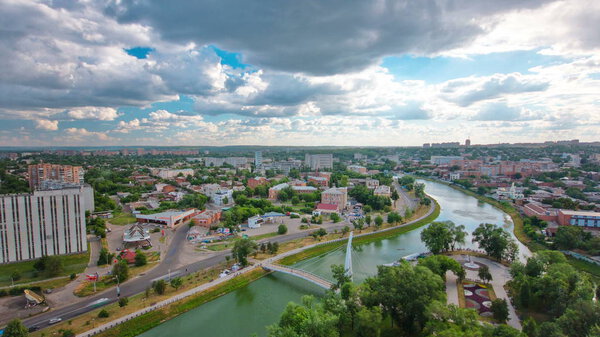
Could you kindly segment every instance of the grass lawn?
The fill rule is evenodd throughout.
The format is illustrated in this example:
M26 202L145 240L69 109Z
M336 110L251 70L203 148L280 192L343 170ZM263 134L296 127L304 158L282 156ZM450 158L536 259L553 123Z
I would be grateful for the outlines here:
M259 240L272 237L279 235L277 232L272 232L270 233L266 233L254 236L250 236L250 238L251 238L258 241Z
M568 263L580 271L585 273L591 277L593 281L597 283L600 282L600 266L581 260L575 258L567 255L566 255Z
M115 225L119 225L119 226L131 224L136 222L136 219L132 214L128 213L117 213L113 215L113 218L109 219L108 220L109 223Z
M48 278L42 273L37 273L33 267L35 260L33 261L28 261L8 264L0 265L0 286L7 286L11 285L11 275L15 272L19 272L21 275L21 279L15 282L15 284L42 281ZM89 261L89 248L87 253L59 256L63 263L63 271L58 276L67 276L73 273L77 274L84 271Z

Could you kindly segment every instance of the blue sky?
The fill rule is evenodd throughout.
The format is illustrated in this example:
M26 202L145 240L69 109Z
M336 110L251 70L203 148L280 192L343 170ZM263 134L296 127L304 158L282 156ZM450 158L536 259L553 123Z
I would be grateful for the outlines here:
M0 86L0 146L97 145L313 145L381 146L418 145L427 142L463 141L468 134L474 143L523 142L578 138L584 141L598 141L600 76L600 35L594 25L581 22L600 22L600 3L583 0L481 1L453 7L405 0L394 2L347 2L342 12L336 0L315 3L267 1L258 4L237 0L225 2L186 2L175 8L164 2L73 3L69 5L21 0L3 4L0 28L13 30L13 38L0 37L0 68L3 74Z

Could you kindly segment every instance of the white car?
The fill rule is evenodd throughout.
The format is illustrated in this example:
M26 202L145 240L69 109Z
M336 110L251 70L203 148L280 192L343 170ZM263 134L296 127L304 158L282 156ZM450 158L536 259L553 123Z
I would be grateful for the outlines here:
M62 318L54 318L50 319L48 323L50 324L54 324L58 323L62 321Z

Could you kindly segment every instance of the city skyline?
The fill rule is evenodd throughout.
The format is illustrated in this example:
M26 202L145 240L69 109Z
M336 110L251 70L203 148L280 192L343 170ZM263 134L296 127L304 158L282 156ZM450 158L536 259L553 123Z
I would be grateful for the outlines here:
M600 37L593 23L599 20L600 4L589 0L480 2L449 1L431 2L376 2L252 3L235 2L208 4L146 2L141 4L127 2L89 3L9 1L1 4L3 34L0 38L0 68L4 74L0 86L0 146L215 146L248 144L299 146L420 146L424 143L461 142L470 137L474 144L523 143L578 139L583 142L597 141L600 112L597 94L600 90Z

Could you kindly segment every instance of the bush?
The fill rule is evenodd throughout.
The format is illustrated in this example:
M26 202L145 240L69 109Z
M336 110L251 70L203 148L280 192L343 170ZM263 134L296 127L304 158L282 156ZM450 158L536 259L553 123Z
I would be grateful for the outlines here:
M308 223L308 218L302 218L301 221L303 223Z
M301 217L297 214L292 214L291 213L290 218L299 218Z
M108 318L110 315L108 311L104 309L102 310L98 313L98 317L101 318Z
M278 232L276 232L280 235L286 234L288 230L287 226L283 224L282 224L278 226Z
M140 250L138 250L136 251L135 260L135 266L143 266L147 264L147 258L145 254Z
M128 299L127 297L123 297L121 298L120 298L118 302L119 306L119 307L123 307L128 305Z
M21 273L18 271L14 271L11 275L11 277L13 281L17 281L21 279Z
M68 329L64 330L60 330L62 331L62 337L75 337L76 335L72 330Z
M500 322L504 322L508 319L509 313L508 306L506 300L502 299L496 299L492 301L491 310L493 314L494 319L495 319Z
M74 280L76 278L76 274L75 273L71 273L70 276L70 280Z
M164 294L166 290L167 284L164 280L160 280L153 282L153 285L152 285L155 292L156 293L160 295Z

